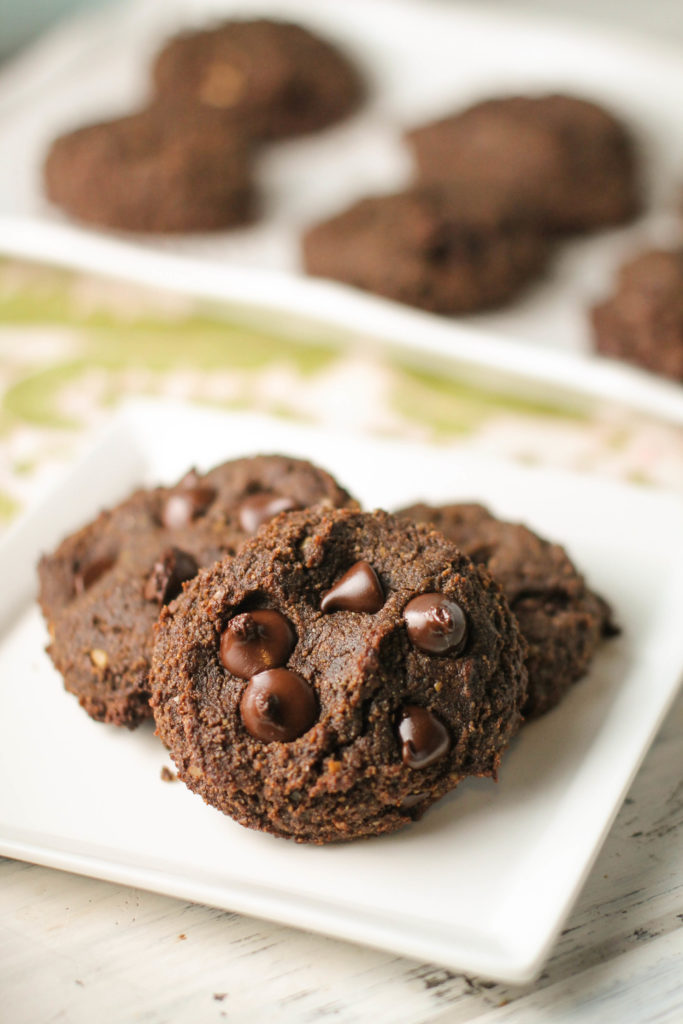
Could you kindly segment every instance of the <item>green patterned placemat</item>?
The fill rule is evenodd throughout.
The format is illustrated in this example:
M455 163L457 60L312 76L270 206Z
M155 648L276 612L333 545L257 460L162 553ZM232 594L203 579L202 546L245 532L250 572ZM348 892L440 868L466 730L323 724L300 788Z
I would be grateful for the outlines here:
M526 399L432 372L416 370L359 346L279 337L231 322L231 311L135 286L13 261L0 262L0 521L9 521L70 463L87 439L92 428L103 421L121 399L134 396L174 397L232 410L247 409L319 424L454 445L465 443L487 453L532 462L605 473L638 482L663 484L683 490L683 431L636 416L632 411L606 405L580 411L557 404L557 400Z

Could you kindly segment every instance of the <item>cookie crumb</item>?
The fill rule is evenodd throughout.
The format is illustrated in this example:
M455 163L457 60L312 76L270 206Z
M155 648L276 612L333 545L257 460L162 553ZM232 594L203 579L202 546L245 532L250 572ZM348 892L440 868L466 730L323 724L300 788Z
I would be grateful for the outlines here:
M108 665L108 655L104 650L97 648L93 648L90 652L90 658L94 666L98 669L103 671Z
M162 781L167 782L173 782L177 781L177 775L170 769L165 765L160 769L160 777Z

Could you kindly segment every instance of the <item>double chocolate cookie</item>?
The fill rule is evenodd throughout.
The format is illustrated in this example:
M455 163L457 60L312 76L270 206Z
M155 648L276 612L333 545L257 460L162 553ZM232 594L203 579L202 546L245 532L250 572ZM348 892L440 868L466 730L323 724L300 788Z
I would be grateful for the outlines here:
M176 602L163 610L157 629L152 676L152 705L159 735L169 749L183 781L207 801L242 824L301 841L322 843L390 832L414 818L467 775L495 776L502 754L519 725L526 693L525 646L499 586L434 529L405 522L385 513L314 509L279 515L236 555L199 574Z
M502 193L469 185L457 188L419 186L397 194L364 199L332 219L310 228L303 238L303 255L307 273L337 280L429 311L451 314L498 306L511 298L545 266L549 246L537 224L521 203L512 202Z
M643 253L625 264L620 270L615 292L609 299L593 308L591 312L595 347L601 354L629 362L683 383L683 249L673 250L651 250Z
M556 706L571 686L584 675L602 639L616 632L609 607L601 598L590 590L562 547L544 540L525 526L499 520L479 504L459 504L440 506L418 504L402 510L397 514L415 522L432 524L476 563L485 566L502 587L527 643L528 695L522 711L526 718L536 717Z
M314 504L343 506L355 503L328 473L306 462L279 456L259 456L226 463L201 476L191 471L174 487L138 491L117 507L101 513L94 521L63 541L54 553L40 559L40 602L52 638L48 651L68 690L76 695L87 713L97 720L133 727L150 716L148 679L153 641L153 626L161 607L173 600L198 569L235 552L264 522L284 509L302 508Z
M634 144L626 128L608 111L594 103L566 94L534 97L517 96L484 101L450 117L419 127L407 134L407 140L415 155L421 180L456 185L475 182L480 186L503 190L511 199L536 210L548 229L561 232L590 230L632 219L641 206L640 185Z
M85 222L126 231L170 233L214 230L246 223L254 217L256 205L249 146L243 135L208 118L200 111L171 111L161 104L123 118L84 127L55 139L43 164L46 196L72 216Z
M237 125L255 139L274 139L319 130L353 112L363 99L364 87L358 71L336 47L302 26L280 21L259 19L229 21L206 30L184 33L171 39L158 54L152 69L156 94L166 103L189 103L212 114L224 124Z

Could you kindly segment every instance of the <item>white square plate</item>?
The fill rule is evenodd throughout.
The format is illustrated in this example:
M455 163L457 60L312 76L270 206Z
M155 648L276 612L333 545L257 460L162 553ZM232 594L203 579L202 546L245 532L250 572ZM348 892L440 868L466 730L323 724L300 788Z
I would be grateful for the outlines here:
M47 502L20 521L0 549L4 583L0 603L0 853L292 924L511 982L528 981L539 970L677 688L683 653L680 610L683 605L682 503L676 497L596 479L490 461L459 451L333 434L256 417L215 413L166 404L137 403L125 410ZM128 732L92 722L66 692L43 650L47 636L33 599L37 556L104 506L123 497L136 484L173 480L192 464L205 468L226 458L261 451L284 451L325 464L369 507L393 507L412 500L481 499L506 518L521 519L566 545L595 587L613 603L624 635L604 645L590 673L554 712L524 728L503 761L500 781L469 780L437 805L420 822L390 837L322 848L307 847L241 828L180 785L161 782L160 769L169 759L150 727Z
M304 0L131 0L81 17L55 32L0 75L0 136L7 159L0 161L0 251L113 275L191 295L230 302L241 315L256 315L280 332L323 326L348 338L361 334L410 358L473 374L500 374L505 381L611 398L683 425L683 387L615 360L592 355L587 307L609 291L616 266L633 251L651 244L667 244L680 236L675 206L683 161L683 105L672 98L683 95L683 59L680 49L481 6L417 0L329 0L316 4ZM299 234L309 224L329 216L361 196L402 188L411 177L411 158L400 137L404 128L491 95L567 90L604 103L631 126L642 152L648 199L647 217L632 225L568 241L559 247L547 276L505 309L471 317L441 317L301 273ZM236 15L270 15L300 21L338 41L361 64L372 89L359 115L322 133L265 147L258 160L258 176L264 199L263 219L248 228L209 234L167 237L124 235L90 229L69 221L45 199L41 180L43 156L53 137L78 125L122 113L140 105L147 97L149 60L164 38L185 25Z

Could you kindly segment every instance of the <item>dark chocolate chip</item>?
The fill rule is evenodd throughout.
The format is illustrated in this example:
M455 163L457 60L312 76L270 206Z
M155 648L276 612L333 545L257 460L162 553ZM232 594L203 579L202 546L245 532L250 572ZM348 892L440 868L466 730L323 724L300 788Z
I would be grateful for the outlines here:
M229 622L221 637L220 646L220 659L224 667L235 676L246 679L270 669L277 668L285 664L296 642L296 636L290 622L281 613L271 610L258 610L237 615Z
M335 583L332 588L323 593L320 608L325 613L340 610L374 613L384 606L385 599L381 583L375 571L367 561L358 561Z
M282 668L276 668L254 675L245 690L240 703L241 718L246 729L254 738L268 742L276 741L289 742L304 734L315 722L317 715L317 703L314 691L308 683L298 674Z
M285 496L263 493L259 493L246 498L242 503L239 509L239 519L242 529L246 532L251 534L256 533L260 526L281 512L294 510L300 507L293 499Z
M106 556L79 566L74 575L73 585L75 594L79 595L83 593L88 589L106 572L114 566L116 559L112 556Z
M423 651L434 654L461 653L465 646L467 635L467 622L464 612L456 602L439 592L419 595L407 603L403 613L408 635L414 646Z
M450 740L447 730L437 717L425 708L415 705L408 705L403 708L398 731L402 744L402 759L404 764L411 768L423 768L434 762L446 754L450 747Z
M427 792L419 792L415 794L410 794L403 798L399 805L401 810L408 810L413 809L423 803L430 794Z
M162 524L169 529L176 529L185 527L206 511L206 509L216 496L215 490L209 487L201 486L186 486L170 494L165 503L162 513Z
M154 565L146 582L144 590L145 600L157 602L163 606L168 603L181 593L183 582L191 579L197 574L199 567L194 557L190 554L176 547L172 547L166 550Z

